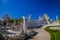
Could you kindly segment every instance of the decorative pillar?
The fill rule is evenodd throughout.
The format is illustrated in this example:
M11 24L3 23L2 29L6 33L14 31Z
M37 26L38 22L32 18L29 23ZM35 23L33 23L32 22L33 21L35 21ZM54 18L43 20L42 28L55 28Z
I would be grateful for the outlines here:
M25 23L25 18L26 17L22 16L23 20L23 25L22 23L24 32L25 34L27 32L26 21Z

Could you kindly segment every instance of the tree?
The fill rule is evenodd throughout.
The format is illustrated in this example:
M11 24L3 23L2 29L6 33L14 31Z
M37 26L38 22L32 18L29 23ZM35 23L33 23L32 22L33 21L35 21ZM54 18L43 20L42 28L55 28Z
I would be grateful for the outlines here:
M19 20L19 22L22 22L23 20L22 16Z
M10 21L13 23L14 23L14 19L13 17Z

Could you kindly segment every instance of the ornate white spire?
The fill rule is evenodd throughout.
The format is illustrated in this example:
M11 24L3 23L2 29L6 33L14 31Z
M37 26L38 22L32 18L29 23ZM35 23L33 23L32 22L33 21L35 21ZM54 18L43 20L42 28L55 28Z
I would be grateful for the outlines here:
M56 20L58 20L58 16L56 16Z
M42 17L46 19L47 20L50 18L48 16L45 12Z
M41 16L39 16L38 19L39 22L41 20Z
M31 16L33 15L29 15L28 17L28 21L32 20L31 19Z

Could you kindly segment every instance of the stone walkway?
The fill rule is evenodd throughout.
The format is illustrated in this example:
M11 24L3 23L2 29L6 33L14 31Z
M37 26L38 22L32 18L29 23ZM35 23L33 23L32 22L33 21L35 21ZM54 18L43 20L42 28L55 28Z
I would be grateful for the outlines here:
M44 29L45 27L50 26L56 26L60 25L60 24L55 23L53 24L46 25L39 29L33 29L37 32L39 33L37 35L32 38L34 39L28 39L31 40L50 40L51 39L50 34L46 31Z
M39 33L31 39L28 40L50 40L50 35L46 30L45 32L44 27L43 27L39 29L33 29L37 32Z

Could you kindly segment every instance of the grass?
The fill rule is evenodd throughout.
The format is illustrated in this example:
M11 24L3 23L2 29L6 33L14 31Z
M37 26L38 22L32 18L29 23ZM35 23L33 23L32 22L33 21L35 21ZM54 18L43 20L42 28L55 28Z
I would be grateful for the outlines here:
M50 33L51 37L51 40L60 40L60 30L53 30L48 28L50 27L46 27L45 30Z

